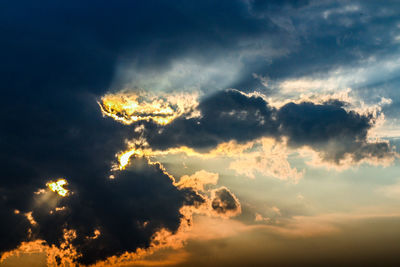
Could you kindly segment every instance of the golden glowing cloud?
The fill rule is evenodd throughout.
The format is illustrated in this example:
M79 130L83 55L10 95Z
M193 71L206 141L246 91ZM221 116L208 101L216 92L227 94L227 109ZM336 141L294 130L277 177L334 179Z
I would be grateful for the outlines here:
M69 191L62 186L67 185L67 181L64 179L61 178L54 182L49 182L45 185L49 187L51 191L55 192L59 195L63 197L67 196L67 195Z
M0 265L9 258L14 256L18 257L24 254L32 254L45 253L47 257L47 261L46 266L52 267L61 266L77 266L74 260L79 256L74 248L71 243L72 240L76 238L76 232L72 230L63 229L64 234L63 236L63 240L59 248L54 245L50 245L46 243L46 241L39 239L34 241L26 242L22 242L19 247L11 251L2 254L0 258ZM60 262L56 261L59 257Z
M290 165L288 158L289 152L285 142L278 142L271 138L262 138L254 142L262 146L258 150L244 154L239 154L235 161L230 164L229 168L237 172L238 174L246 176L253 179L257 173L264 176L276 178L282 180L289 181L293 183L297 183L303 177L305 172L304 170L300 171Z
M130 148L117 154L118 163L113 170L122 170L126 168L132 156L145 157L152 163L150 159L152 157L162 156L174 154L182 154L191 157L196 157L206 159L226 157L234 160L228 167L240 175L244 175L250 178L255 178L256 173L266 176L272 177L296 183L304 176L304 170L300 171L292 167L288 161L289 152L285 142L278 142L271 138L261 138L256 140L242 144L240 144L233 140L219 144L216 148L204 153L197 152L191 148L183 146L164 150L152 150L144 141L128 143Z
M197 172L190 176L189 175L185 175L180 178L179 182L175 184L178 187L183 188L187 188L187 187L195 189L199 191L203 191L205 190L204 186L207 185L216 185L218 181L219 176L218 173L214 173L205 171L206 170L200 170L202 171L197 171Z
M206 153L202 153L198 152L191 148L184 146L169 149L165 150L154 150L148 147L148 145L144 140L137 141L128 143L129 148L125 151L120 152L116 155L118 159L118 164L112 168L115 170L124 170L129 163L132 156L143 157L149 158L150 157L162 156L172 154L182 154L193 157L207 158L226 157L234 157L253 147L254 142L250 142L243 144L239 144L235 141L224 142L220 144L214 149Z
M174 94L155 96L144 93L139 94L124 92L126 93L108 94L102 97L99 103L103 116L107 116L112 118L115 120L128 125L138 121L152 121L161 125L166 125L176 118L186 113L189 117L198 116L196 112L198 94L192 93L193 94L185 93Z

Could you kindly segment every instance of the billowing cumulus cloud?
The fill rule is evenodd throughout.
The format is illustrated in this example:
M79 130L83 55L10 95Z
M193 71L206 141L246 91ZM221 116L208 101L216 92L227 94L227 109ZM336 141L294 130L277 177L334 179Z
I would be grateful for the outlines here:
M9 209L2 209L3 215L2 226L2 252L15 248L22 241L44 240L47 246L54 246L64 250L73 250L73 260L81 264L89 264L128 252L135 252L139 249L149 248L156 233L161 230L175 234L184 218L180 211L183 206L197 206L204 202L204 198L189 188L178 189L169 176L165 174L158 164L148 165L147 161L137 159L133 168L120 173L113 179L87 179L87 183L71 180L68 186L70 194L63 196L50 190L43 188L33 195L30 216L34 222L29 222L25 215ZM7 203L4 199L2 203Z
M221 143L234 140L240 143L254 140L261 137L271 137L277 140L287 140L287 144L293 148L309 147L318 153L322 160L338 165L345 161L355 163L368 159L378 162L380 161L393 160L396 154L392 149L389 143L385 141L368 141L368 132L375 124L376 118L374 114L362 114L344 107L346 103L334 99L319 104L310 102L288 103L279 108L271 107L262 95L252 94L246 94L236 90L225 90L203 98L198 107L201 116L194 118L187 118L183 116L164 126L160 126L151 122L144 122L144 129L143 134L150 147L157 149L167 149L173 147L187 146L201 151L210 149Z
M352 161L357 162L365 158L383 159L395 156L388 142L367 142L367 135L368 131L374 124L374 119L372 115L361 115L353 111L346 111L340 102L331 102L324 104L303 103L297 104L293 103L289 103L282 107L278 112L278 119L281 123L280 126L282 135L288 137L290 145L297 147L304 146L309 146L321 152L323 159L339 164L341 160L347 157L351 157Z
M223 218L227 218L235 216L241 213L241 205L238 199L229 189L225 187L221 187L214 189L210 187L216 185L219 177L218 174L202 170L197 172L190 176L186 175L181 177L180 181L176 185L181 188L190 188L196 191L200 195L201 195L205 203L197 202L201 204L197 206L195 212L212 216L218 216Z
M239 202L235 195L232 194L227 188L223 187L219 188L212 191L211 202L211 206L213 211L223 216L234 216L240 213L241 211L241 207Z
M179 210L185 205L193 205L197 202L202 203L204 199L189 188L178 190L173 184L170 178L161 171L158 165L149 166L146 161L137 160L134 167L121 173L114 179L106 179L95 181L84 186L74 189L74 183L71 183L70 187L73 194L57 201L56 206L49 205L49 201L40 201L43 196L39 194L36 198L36 203L32 215L38 225L32 228L34 237L39 239L46 240L49 245L61 246L65 230L73 230L75 237L69 241L78 254L77 262L85 264L89 264L116 255L120 255L126 252L134 252L140 248L148 248L155 233L162 229L172 232L176 232L183 217ZM59 211L56 207L62 207Z
M153 124L149 124L145 130L145 135L146 139L152 147L164 149L165 148L177 146L185 146L197 148L210 148L233 139L242 142L252 140L261 136L276 134L278 126L273 118L274 109L268 106L266 102L260 97L249 97L236 90L224 90L203 99L199 104L198 108L201 114L201 118L194 118L188 119L184 117L175 119L173 122L160 129L155 129Z
M281 180L285 180L296 183L304 176L304 170L300 171L290 165L288 161L288 149L284 143L275 141L273 138L263 138L260 140L256 140L255 145L261 142L261 149L252 152L240 153L236 159L230 163L229 168L234 170L239 174L253 179L257 173L268 176L277 178Z
M187 187L192 188L199 191L205 191L205 186L212 185L216 185L218 181L218 174L216 173L212 173L202 170L197 172L192 175L191 176L187 175L182 176L177 184L177 186L183 188Z

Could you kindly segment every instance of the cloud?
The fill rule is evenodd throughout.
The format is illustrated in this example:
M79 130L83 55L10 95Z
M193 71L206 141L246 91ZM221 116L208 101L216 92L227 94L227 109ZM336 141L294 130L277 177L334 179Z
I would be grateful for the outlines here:
M59 5L47 0L37 6L28 1L16 3L1 3L0 13L1 21L4 26L1 30L4 41L0 45L0 53L4 64L0 66L3 80L1 125L5 126L0 135L0 158L2 173L0 184L1 238L0 253L13 249L23 242L40 238L49 245L60 246L64 243L64 230L74 230L77 236L69 242L79 253L79 263L91 263L115 255L149 246L153 234L163 228L175 233L181 222L181 206L193 204L198 196L191 188L178 189L160 167L139 159L136 163L137 170L128 170L117 175L109 169L116 153L124 149L126 139L132 139L138 135L127 127L102 118L96 101L110 90L110 86L124 86L114 75L118 67L125 64L140 69L145 74L164 72L175 62L190 62L182 65L174 65L173 72L178 74L188 66L195 66L186 77L206 65L210 58L220 58L239 49L243 40L247 40L248 45L242 51L252 51L252 40L257 40L267 51L273 44L260 36L266 32L277 31L270 22L266 23L242 13L244 5L241 1L219 2L217 9L213 1L203 1L195 5L189 3L173 4L157 1L151 3L98 1L95 6L75 0ZM47 182L62 176L68 181L68 188L72 193L61 199L54 193L34 194L45 187ZM235 67L228 76L221 75L220 68L228 66L215 61L204 74L205 79L218 80L229 79L238 73ZM210 20L205 20L198 12L200 4ZM25 214L31 214L37 225L31 225ZM178 77L169 80L173 83L186 80ZM91 239L97 229L100 233L97 239ZM234 20L222 18L228 12ZM220 32L232 32L222 38ZM180 58L192 58L187 61L176 61ZM203 83L202 78L192 86ZM109 175L115 175L114 181L109 179ZM232 62L239 62L238 58L233 58ZM206 86L213 83L205 81Z
M182 118L178 118L161 129L155 129L153 125L147 124L144 135L150 146L154 148L165 149L169 147L182 146L186 146L196 148L212 148L219 144L233 139L240 142L248 141L259 137L269 133L272 134L276 131L277 127L276 123L272 118L273 109L266 104L264 100L258 97L248 97L240 92L235 90L223 90L205 98L200 102L198 108L201 114L201 118L194 118L190 119Z
M239 202L235 195L233 195L226 187L222 187L217 189L216 189L211 192L211 206L213 211L218 214L224 216L228 217L235 216L241 213L241 207Z
M27 218L23 214L14 212L16 211L9 207L2 200L0 203L0 212L3 219L1 224L0 233L1 240L3 240L0 245L0 251L7 251L13 249L18 246L22 242L28 240L29 228L29 222Z
M235 195L231 191L225 187L221 187L214 189L210 188L210 186L216 185L218 181L218 174L202 170L197 172L190 176L186 175L181 177L179 181L175 184L180 188L190 188L194 190L203 197L205 203L200 203L193 212L201 214L205 214L211 216L219 216L225 218L233 217L241 213L241 206L239 201Z
M264 217L260 214L259 213L255 213L255 216L254 221L257 222L269 222L270 220L270 218L266 217Z
M279 141L286 140L288 146L295 149L308 147L317 152L322 161L338 165L347 162L354 164L369 160L376 163L392 161L396 155L387 141L369 141L368 132L374 127L376 120L376 114L370 113L362 114L348 108L343 101L331 99L322 103L304 102L290 102L278 108L273 107L266 101L266 97L260 94L246 94L237 90L230 89L218 92L204 98L199 102L198 109L201 115L194 118L179 117L162 127L150 121L140 122L143 127L142 136L153 150L167 150L171 148L188 147L200 151L209 151L221 144L233 140L239 143L243 143L255 140L262 137L269 137ZM260 165L253 169L260 170ZM250 171L245 172L251 175Z
M355 164L365 158L373 158L378 160L387 158L392 158L394 154L388 142L383 141L379 142L371 143L367 141L367 136L368 130L372 128L374 123L374 118L370 115L361 115L353 111L346 111L342 106L334 104L317 105L312 103L299 103L301 104L288 103L278 111L278 120L281 121L281 131L283 135L288 137L288 144L294 147L309 146L320 152L321 157L325 160L339 164L348 155Z
M240 71L243 65L238 58L232 57L223 57L216 60L215 58L204 61L200 59L192 58L185 58L172 60L170 65L166 68L161 70L144 69L139 65L134 62L120 62L117 66L116 73L111 88L117 89L120 88L136 88L140 90L146 90L154 92L172 92L178 90L188 92L198 91L205 92L212 90L220 90L228 87L240 77Z
M115 255L121 255L126 252L135 252L138 248L145 249L150 247L152 238L159 230L164 229L173 233L178 230L182 217L180 210L184 205L193 206L196 202L203 203L203 198L188 188L179 190L173 185L173 181L156 165L148 165L146 161L137 159L134 164L134 168L121 172L113 179L105 179L93 181L84 186L71 182L70 187L73 194L58 200L57 207L65 207L58 211L52 211L56 208L48 205L49 201L39 202L43 195L38 195L37 205L33 209L32 215L38 226L32 227L33 239L41 239L46 241L49 246L54 245L61 249L66 229L75 233L69 242L78 255L75 259L79 264L91 264Z
M229 168L234 170L239 174L244 175L250 178L255 178L256 173L277 178L281 180L288 180L296 183L304 176L304 170L299 172L296 168L292 168L287 159L289 152L287 151L286 144L277 142L271 138L263 138L259 141L262 145L260 151L244 153L238 155L237 159L230 163Z
M158 96L153 96L144 92L140 94L124 93L123 92L118 94L111 94L103 96L99 102L98 101L103 116L107 116L128 125L138 121L152 121L163 125L169 123L177 117L184 115L195 118L196 114L192 114L195 110L198 104L197 101L197 93L188 94L188 93L162 95Z
M245 265L260 266L268 265L273 266L314 266L325 265L329 261L331 265L352 266L380 265L384 262L396 266L399 261L396 253L399 240L398 236L392 236L396 232L399 219L398 214L391 216L368 216L356 218L352 218L352 214L334 215L324 214L320 216L300 217L294 218L292 223L284 226L288 231L281 230L267 225L236 225L241 222L226 220L219 224L209 222L201 233L210 237L221 235L222 231L227 232L226 236L222 236L218 239L204 240L200 239L194 240L185 248L191 256L181 265L200 266L241 266ZM218 256L211 262L203 256L214 253L218 250ZM210 232L205 229L213 229L217 224L216 231ZM318 251L314 253L310 253L317 245ZM382 244L390 244L390 246L382 246ZM234 231L229 232L233 227Z
M198 191L205 191L205 186L211 185L215 185L217 184L219 175L217 173L213 173L202 170L198 171L192 175L185 175L180 178L179 182L175 183L178 187L183 188L187 187L192 188Z

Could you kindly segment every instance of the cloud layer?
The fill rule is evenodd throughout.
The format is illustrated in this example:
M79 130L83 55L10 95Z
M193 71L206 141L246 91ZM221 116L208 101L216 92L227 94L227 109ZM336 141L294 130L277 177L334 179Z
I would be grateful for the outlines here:
M311 147L326 162L341 164L345 159L355 163L368 159L375 161L394 158L388 142L368 140L367 134L374 125L374 117L345 109L340 102L314 103L289 103L279 108L272 107L263 97L242 93L257 89L272 94L280 94L266 84L268 79L284 80L306 76L311 77L345 66L351 70L367 63L372 66L367 73L379 73L373 65L376 57L391 58L398 53L398 2L389 0L386 7L373 1L356 1L351 6L341 1L260 1L256 0L188 1L96 1L95 6L92 2L71 0L62 3L48 0L39 3L23 1L1 1L0 6L0 59L1 86L0 147L0 254L13 249L24 241L41 240L60 249L76 251L75 259L84 265L149 246L155 233L161 230L176 232L181 224L181 207L195 207L207 200L191 187L179 188L161 165L137 157L132 163L136 168L114 173L110 168L116 154L126 148L125 141L144 137L151 148L163 150L185 145L199 151L206 151L231 140L241 143L269 136L279 141L285 139L291 148ZM127 126L103 118L96 101L125 87L152 90L199 90L206 95L197 107L202 116L187 117L181 114L165 126L145 120ZM389 84L375 77L372 85L366 81L357 89L368 95L377 83L382 87L378 91L396 99L398 95L392 86L399 85L395 70L387 77ZM240 205L228 189L218 189L212 201L214 209L220 213L225 210L238 212ZM46 182L60 178L67 179L69 194L63 198L46 188ZM388 70L398 68L398 62L383 61ZM399 103L394 101L387 110L397 115ZM134 131L138 125L144 127L144 131ZM240 90L221 91L227 87ZM263 83L256 76L265 78Z
M375 125L375 117L371 114L360 114L354 111L345 109L345 103L337 100L327 101L321 104L317 104L310 102L302 102L298 103L290 102L279 108L275 108L269 105L265 98L256 94L249 95L236 90L224 90L204 98L198 105L201 116L197 118L187 118L183 116L162 127L151 122L143 122L145 126L143 135L151 147L157 149L164 149L185 146L201 150L206 150L214 147L221 143L233 140L241 143L263 137L270 137L280 140L286 139L289 146L294 148L309 147L316 151L324 161L339 165L346 160L357 163L365 159L381 160L392 159L396 155L388 142L380 141L368 141L367 135L369 130Z

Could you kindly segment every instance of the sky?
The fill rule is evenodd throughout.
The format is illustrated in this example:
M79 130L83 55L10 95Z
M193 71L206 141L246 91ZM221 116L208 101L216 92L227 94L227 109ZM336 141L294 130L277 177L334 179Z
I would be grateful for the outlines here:
M399 266L400 234L400 120L400 1L269 0L136 1L130 0L103 1L5 0L0 2L0 76L1 80L0 183L0 266L339 266Z

